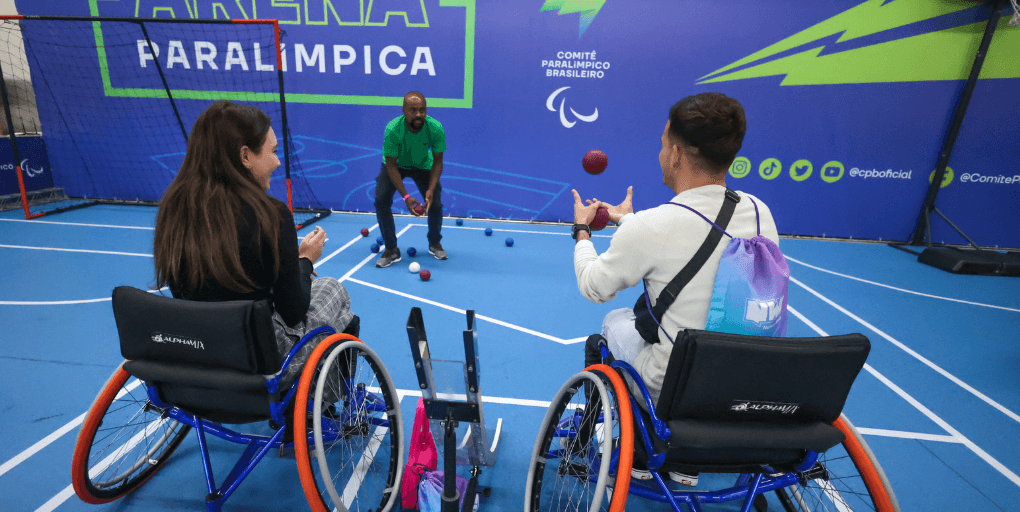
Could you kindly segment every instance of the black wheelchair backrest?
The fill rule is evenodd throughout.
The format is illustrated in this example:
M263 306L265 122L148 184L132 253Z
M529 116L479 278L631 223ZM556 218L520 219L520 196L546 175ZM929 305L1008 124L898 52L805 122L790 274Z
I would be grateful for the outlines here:
M282 361L276 344L271 309L267 300L255 301L202 302L176 299L145 292L131 287L121 286L114 290L112 300L123 356L127 360L144 360L167 363L180 363L215 368L228 368L247 373L272 374L280 370Z
M851 386L866 361L870 348L870 341L864 335L854 334L815 338L786 338L747 336L696 330L686 330L679 333L673 347L656 410L657 417L664 420L705 419L721 421L833 422L838 418L845 404Z

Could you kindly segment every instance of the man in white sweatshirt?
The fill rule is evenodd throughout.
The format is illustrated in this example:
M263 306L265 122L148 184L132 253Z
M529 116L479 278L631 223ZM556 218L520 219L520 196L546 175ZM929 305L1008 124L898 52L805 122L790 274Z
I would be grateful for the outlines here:
M574 265L579 290L584 297L596 303L611 301L621 291L644 282L653 307L663 289L691 259L713 228L706 220L678 204L687 205L713 221L722 207L726 191L726 174L742 144L746 128L745 112L739 102L720 93L703 93L680 100L671 109L661 139L660 163L664 184L677 194L670 202L647 210L633 212L632 187L628 188L625 200L616 206L590 199L585 205L575 189L575 236ZM620 309L607 314L603 324L603 334L614 357L632 364L641 375L653 399L657 403L672 348L672 339L685 328L705 329L715 277L728 238L724 237L705 264L681 292L663 316L656 343L646 343L635 328L632 309ZM734 237L751 238L757 234L756 211L749 194L738 192L740 198L726 231ZM607 251L597 255L587 228L598 206L608 207L611 221L619 225ZM758 206L761 234L778 244L778 234L770 209L760 199L753 198ZM593 335L586 346L586 364L599 363L598 335Z

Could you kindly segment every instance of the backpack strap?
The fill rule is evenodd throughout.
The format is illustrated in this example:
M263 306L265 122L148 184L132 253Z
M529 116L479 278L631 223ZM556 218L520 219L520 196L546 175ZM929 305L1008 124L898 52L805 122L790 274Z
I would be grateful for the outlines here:
M741 197L734 191L727 187L723 204L714 224L697 211L685 205L670 203L690 209L710 223L714 227L698 250L692 258L661 292L654 307L650 310L657 323L661 323L662 317L682 290L700 270L712 254L720 241ZM647 299L647 289L645 294Z

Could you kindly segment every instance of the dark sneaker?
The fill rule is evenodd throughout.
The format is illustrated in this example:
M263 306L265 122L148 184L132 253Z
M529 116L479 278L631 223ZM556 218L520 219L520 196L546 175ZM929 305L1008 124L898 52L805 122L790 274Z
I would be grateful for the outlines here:
M380 268L384 268L389 266L397 262L401 261L401 256L399 248L389 249L389 248L384 251L382 256L378 259L376 263L376 267Z
M441 260L445 260L448 258L448 254L446 252L442 247L440 243L429 244L429 253L433 255L436 259Z

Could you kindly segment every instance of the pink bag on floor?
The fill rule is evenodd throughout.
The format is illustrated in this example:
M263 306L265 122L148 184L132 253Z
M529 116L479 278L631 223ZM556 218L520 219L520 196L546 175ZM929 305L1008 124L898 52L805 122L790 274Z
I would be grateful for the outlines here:
M401 485L402 506L406 509L416 508L418 504L418 485L422 474L427 471L435 471L438 460L438 452L429 427L429 422L425 412L424 400L419 398L412 432L408 460L404 470Z

